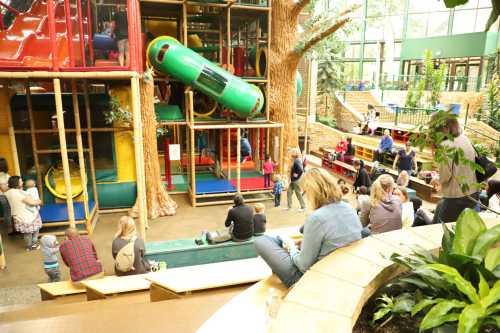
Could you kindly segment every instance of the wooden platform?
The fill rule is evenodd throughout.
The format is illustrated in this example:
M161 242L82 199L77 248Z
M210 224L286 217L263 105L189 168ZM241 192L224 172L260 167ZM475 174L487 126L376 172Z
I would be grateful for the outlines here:
M150 292L150 298L152 302L178 298L186 294L196 291L238 285L259 281L271 275L271 271L267 264L260 258L254 258L250 259L230 261L211 264L169 269L163 272L159 272L146 277L151 281Z

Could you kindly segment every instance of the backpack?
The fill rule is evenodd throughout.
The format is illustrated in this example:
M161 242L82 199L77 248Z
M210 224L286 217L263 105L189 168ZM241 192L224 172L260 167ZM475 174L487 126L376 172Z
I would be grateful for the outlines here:
M123 272L127 272L135 270L134 265L135 256L134 252L134 248L136 237L132 237L126 245L119 250L117 255L115 259L115 268L119 271Z

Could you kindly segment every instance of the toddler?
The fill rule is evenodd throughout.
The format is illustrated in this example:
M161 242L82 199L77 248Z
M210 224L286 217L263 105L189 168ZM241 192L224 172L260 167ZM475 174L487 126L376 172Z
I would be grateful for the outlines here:
M49 278L49 282L56 282L60 281L60 273L58 260L57 255L59 251L59 245L57 241L56 236L52 235L44 235L41 239L41 249L43 257L44 269Z
M275 207L279 207L280 205L281 200L281 196L283 189L283 183L282 183L280 175L276 175L274 179L274 185L272 194L274 195L274 199Z
M260 203L257 203L254 205L255 213L253 217L254 229L254 236L259 236L265 233L266 227L266 217L264 213L265 208L264 204Z
M365 207L369 207L370 205L370 197L367 186L360 186L358 190L357 191L357 210L358 212L362 210L364 206Z
M264 188L269 188L271 185L271 177L276 166L276 165L272 160L270 156L268 156L270 155L266 156L266 160L263 165L264 183Z
M28 196L35 200L40 200L40 199L37 187L36 186L36 182L32 179L27 179L25 183L26 190L25 191ZM39 206L28 206L27 204L27 208L31 210L32 210L34 209L39 210Z

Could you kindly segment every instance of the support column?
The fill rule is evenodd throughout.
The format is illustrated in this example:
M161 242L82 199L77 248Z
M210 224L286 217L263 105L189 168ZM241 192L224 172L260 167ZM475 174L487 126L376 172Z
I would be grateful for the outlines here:
M231 178L231 130L229 127L227 130L227 179L230 180Z
M36 129L33 115L33 111L31 93L30 89L29 82L26 82L25 89L26 97L27 101L28 115L30 124L30 128L32 143L32 149L34 161L37 180L37 186L40 198L43 203L44 200L42 186L42 176L39 163L38 155L37 151L38 151L36 136Z
M68 217L70 227L76 227L75 223L74 206L73 207L72 191L71 176L69 168L69 163L66 140L64 118L61 92L60 79L53 79L56 109L57 123L59 138L61 156L64 176L64 180L66 192L66 201L67 205Z
M89 207L87 185L87 180L86 167L84 157L82 137L81 133L80 114L77 88L76 81L73 79L71 82L72 96L73 110L75 122L76 136L77 147L79 164L80 172L80 177L83 191L82 194L85 216L85 218L88 222L89 216ZM87 231L91 234L91 226L89 222L87 225Z
M94 160L93 142L92 131L92 123L90 105L90 100L88 92L88 84L86 80L84 82L84 101L86 114L87 130L87 137L89 153L89 159L90 169L92 181L92 186L93 192L94 204L97 210L99 209L97 188L95 167Z
M241 171L241 128L237 128L237 153L236 157L237 163L237 171L236 175L237 179L237 189L238 193L240 192L241 188L241 178L240 180Z
M137 195L139 215L139 226L140 236L146 241L146 228L148 224L147 218L146 188L144 170L143 138L142 128L141 107L140 95L139 77L131 77L131 84L132 109L133 117L133 133L136 168L137 180Z

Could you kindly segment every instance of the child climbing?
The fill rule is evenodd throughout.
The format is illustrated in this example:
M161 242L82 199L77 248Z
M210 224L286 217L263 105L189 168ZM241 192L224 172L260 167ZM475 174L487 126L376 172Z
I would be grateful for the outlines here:
M59 244L57 241L56 236L52 235L44 235L41 239L41 248L43 259L44 269L49 278L49 282L56 282L60 281L60 272L58 259L57 254L59 251Z
M281 196L283 189L283 183L282 183L280 175L276 175L274 178L274 185L272 194L274 195L274 199L275 207L279 207L280 205L281 200Z
M114 32L119 52L119 63L121 67L129 67L129 51L128 28L128 20L127 13L123 7L120 7L119 11L114 14L113 20L113 24Z
M274 171L274 169L277 165L272 161L271 156L267 155L266 160L263 165L264 183L264 187L268 189L271 185L271 177Z
M264 234L266 230L266 222L267 224L266 216L264 212L265 208L264 204L260 203L257 203L254 205L255 213L253 217L254 229L254 236L259 236Z
M244 134L241 136L240 143L240 162L243 162L247 160L251 160L252 152L252 148L246 134Z

